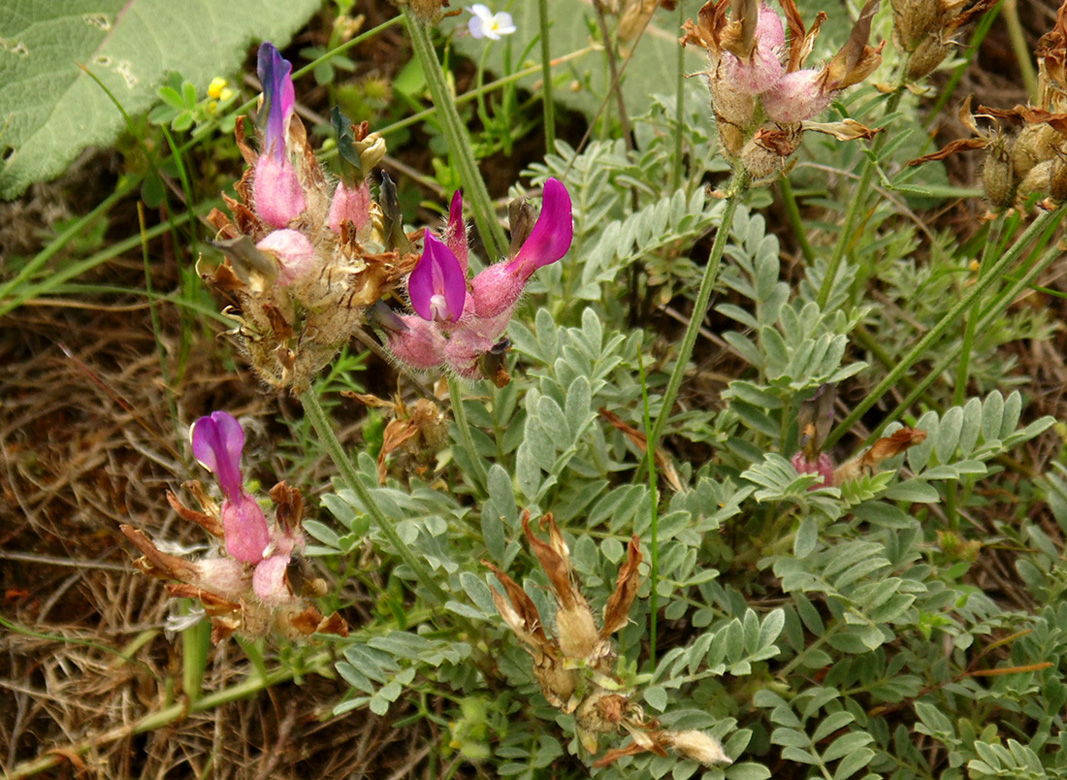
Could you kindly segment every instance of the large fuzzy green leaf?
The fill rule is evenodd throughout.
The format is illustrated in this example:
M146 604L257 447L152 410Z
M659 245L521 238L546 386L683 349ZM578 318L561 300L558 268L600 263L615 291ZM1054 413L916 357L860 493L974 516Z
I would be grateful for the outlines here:
M0 197L18 197L31 182L58 176L84 146L110 144L125 125L121 115L106 93L78 64L92 71L132 116L148 110L156 100L156 90L172 70L204 88L213 77L232 73L241 65L250 43L266 39L282 46L320 5L319 0L4 0L0 5L0 153Z

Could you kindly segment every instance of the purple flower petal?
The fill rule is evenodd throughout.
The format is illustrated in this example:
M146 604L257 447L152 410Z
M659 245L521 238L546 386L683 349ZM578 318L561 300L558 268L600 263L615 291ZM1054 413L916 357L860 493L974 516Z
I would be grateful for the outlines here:
M448 225L445 235L445 242L459 260L464 277L466 276L468 268L468 245L466 224L462 212L463 202L461 192L457 190L454 194L450 204Z
M242 494L243 479L240 468L240 461L245 439L244 431L236 418L224 411L218 411L197 420L192 427L191 438L194 457L202 465L216 476L227 499L235 499Z
M430 232L425 232L424 251L418 263L409 276L408 291L412 306L420 317L429 321L458 321L462 315L466 296L466 280L460 261L451 250Z
M295 93L290 74L292 69L291 63L282 58L276 47L271 42L264 42L260 47L258 53L257 73L263 86L264 106L267 112L267 119L264 131L264 152L278 158L284 153L287 128L295 106Z
M555 178L548 178L544 185L542 209L534 228L514 259L508 263L509 269L516 271L523 282L539 268L557 261L563 257L569 249L573 239L573 228L571 200L568 192L563 184Z

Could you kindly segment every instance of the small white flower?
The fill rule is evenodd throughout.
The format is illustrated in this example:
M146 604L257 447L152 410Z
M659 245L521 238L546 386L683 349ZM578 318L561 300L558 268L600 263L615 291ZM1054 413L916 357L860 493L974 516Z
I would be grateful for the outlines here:
M488 38L492 40L499 40L501 36L513 34L517 29L510 14L506 12L500 12L493 14L488 7L482 4L475 4L465 9L473 13L467 28L473 38Z

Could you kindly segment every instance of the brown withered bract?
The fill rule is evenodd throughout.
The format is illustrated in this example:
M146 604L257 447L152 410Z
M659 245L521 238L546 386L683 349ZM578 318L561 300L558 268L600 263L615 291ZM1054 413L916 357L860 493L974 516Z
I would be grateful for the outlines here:
M626 423L618 415L602 407L597 412L614 427L621 432L643 453L647 452L647 435ZM667 456L661 449L657 448L654 454L656 466L663 475L670 487L677 492L681 492L684 488L675 468Z
M383 443L377 460L379 483L384 485L388 473L387 460L392 453L402 453L412 462L399 464L402 469L421 473L427 469L437 455L448 443L448 416L428 399L420 398L410 407L397 396L393 401L387 401L372 395L343 391L342 395L354 399L367 406L387 409L393 417L387 424L383 433Z
M834 471L833 485L840 485L850 480L874 474L877 468L885 461L925 441L928 435L927 431L905 427L898 430L890 436L880 438L863 454L844 463Z
M570 563L569 550L551 514L541 519L549 531L549 543L539 539L530 527L528 511L521 519L528 543L547 575L557 606L554 637L549 638L536 607L518 584L490 562L484 561L504 587L507 597L494 590L494 602L506 622L534 659L534 672L548 701L566 712L573 712L581 702L573 700L583 668L610 677L613 673L615 651L610 636L625 625L640 582L639 566L642 558L636 536L630 540L627 560L620 571L615 590L605 607L601 629L597 627L595 618L579 586Z
M249 637L260 637L276 631L290 638L305 637L317 632L347 636L347 624L336 612L326 618L304 598L322 595L327 587L323 580L304 577L297 579L286 577L289 593L283 600L269 604L257 597L253 590L253 566L226 555L217 554L197 560L190 560L161 551L143 531L123 524L119 529L143 555L134 562L135 567L149 576L178 581L167 584L167 590L172 596L193 598L201 603L212 622L212 642L218 642L236 632ZM219 539L224 537L218 505L206 495L201 484L194 480L184 484L199 500L202 511L196 511L183 505L176 496L168 491L167 500L182 519L194 522ZM298 490L281 481L271 489L270 496L275 506L275 521L282 534L299 534L303 520L303 498Z
M551 513L544 516L540 524L548 529L548 542L537 537L531 528L529 510L521 517L527 541L547 576L557 607L554 637L548 634L535 604L519 584L489 561L483 561L503 586L504 593L491 588L493 600L504 621L533 659L533 672L548 703L566 713L573 713L577 736L582 747L591 754L599 753L600 737L628 733L632 741L623 747L609 750L594 766L606 766L622 757L647 752L665 756L668 749L708 765L730 762L716 739L699 731L665 731L656 719L647 717L633 695L613 672L616 652L610 636L625 627L641 582L639 570L642 559L637 535L632 537L627 549L627 558L619 570L614 589L605 606L599 630L571 565L568 547Z

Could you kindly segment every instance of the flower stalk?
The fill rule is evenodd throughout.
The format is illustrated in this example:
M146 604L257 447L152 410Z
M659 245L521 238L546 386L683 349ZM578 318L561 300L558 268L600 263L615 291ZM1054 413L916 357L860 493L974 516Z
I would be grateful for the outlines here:
M340 472L345 485L355 493L374 523L392 546L395 552L412 571L419 583L437 604L443 604L447 599L447 595L424 564L414 555L409 546L402 541L393 526L393 521L387 518L362 481L355 467L338 440L317 396L316 390L312 388L301 394L299 398L304 410L327 452Z
M451 158L459 172L466 196L471 204L474 219L490 257L501 257L506 253L508 244L502 228L498 223L489 193L479 171L465 126L456 109L442 68L434 50L428 26L416 19L406 8L402 11L407 30L416 56L420 62L441 123L442 131L447 141Z
M691 317L679 350L676 363L669 379L655 423L648 437L648 451L654 452L668 420L682 383L689 360L692 355L700 328L707 311L731 229L733 219L739 204L749 184L749 174L740 165L735 171L726 194L726 204L701 282Z
M1056 226L1064 215L1066 209L1062 206L1054 211L1044 213L1037 217L1026 230L990 269L950 311L904 356L898 364L852 411L828 436L824 446L828 448L837 441L909 371L950 328L957 324L961 316L979 300L992 285L1002 278L1018 260L1030 243L1047 229ZM920 384L913 393L922 393L928 385ZM893 420L893 415L887 421Z

